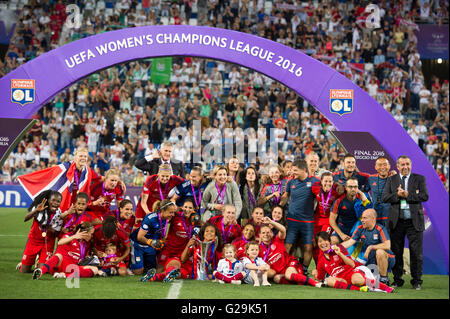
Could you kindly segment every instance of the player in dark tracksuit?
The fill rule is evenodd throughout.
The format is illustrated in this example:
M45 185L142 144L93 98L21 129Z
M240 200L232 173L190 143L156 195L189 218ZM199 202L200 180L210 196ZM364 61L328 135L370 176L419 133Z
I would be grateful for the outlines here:
M387 222L390 204L391 203L383 203L382 198L383 193L385 185L389 175L390 165L388 159L384 157L379 157L375 163L375 168L378 174L372 175L369 176L367 186L368 184L368 190L370 190L370 194L372 197L372 201L375 209L377 213L377 223L382 226L387 227Z

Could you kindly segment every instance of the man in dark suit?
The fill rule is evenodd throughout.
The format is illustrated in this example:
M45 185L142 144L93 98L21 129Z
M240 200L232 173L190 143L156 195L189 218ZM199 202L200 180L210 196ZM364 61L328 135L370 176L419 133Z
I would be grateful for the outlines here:
M176 160L172 160L171 157L173 148L173 144L170 142L165 142L161 144L161 147L152 158L145 157L135 162L135 167L141 170L148 172L149 175L157 174L161 164L168 164L172 167L172 171L173 175L176 175L181 177L186 178L186 174L184 166L184 163Z
M400 156L397 160L397 168L400 173L389 177L385 186L382 198L383 202L391 204L389 211L388 224L390 234L392 251L395 255L395 265L392 270L394 277L393 286L399 287L403 286L404 282L402 278L403 272L403 254L405 239L406 235L409 242L410 255L411 283L414 289L420 290L422 282L423 247L424 213L422 203L428 200L428 194L425 177L418 174L411 173L411 159L407 156Z

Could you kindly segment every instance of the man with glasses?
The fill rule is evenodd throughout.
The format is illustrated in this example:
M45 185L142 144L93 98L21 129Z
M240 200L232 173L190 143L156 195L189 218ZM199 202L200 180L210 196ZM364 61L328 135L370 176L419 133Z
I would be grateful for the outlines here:
M330 213L330 225L334 231L331 236L331 244L338 244L351 238L351 230L364 210L368 208L372 208L372 204L367 197L358 187L358 180L354 177L347 178L345 189L345 194L336 200Z

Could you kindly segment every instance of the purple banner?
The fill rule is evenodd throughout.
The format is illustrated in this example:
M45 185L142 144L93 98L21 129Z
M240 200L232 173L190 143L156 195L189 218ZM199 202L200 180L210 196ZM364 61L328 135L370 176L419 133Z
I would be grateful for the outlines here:
M449 243L449 218L448 193L425 155L404 129L387 111L361 88L335 70L301 52L273 41L245 33L210 27L169 25L137 27L108 32L87 37L67 44L44 54L23 65L0 79L0 117L11 118L29 118L56 94L73 83L95 72L126 61L155 57L172 56L190 56L220 60L240 65L266 75L288 87L304 98L322 114L340 131L369 132L383 147L393 159L407 154L413 162L413 171L425 175L430 196L424 205L435 228L438 241L448 269ZM18 80L17 84L26 84L29 93L24 98L25 105L20 104L19 95L14 102L11 96L12 80ZM23 83L25 79L34 80L35 86L30 90L31 83ZM53 81L47 81L50 75ZM34 99L29 104L28 99Z
M449 30L448 25L439 26L437 25L420 25L419 31L415 31L416 35L418 39L418 51L420 55L421 59L435 59L440 58L445 59L449 59Z
M375 166L375 162L378 157L383 156L387 158L390 164L392 170L396 168L395 162L383 147L370 133L364 132L356 132L334 131L332 133L347 152L353 154L355 157L357 166L360 171L371 174L376 174Z
M32 119L18 119L4 118L0 118L0 168L2 167L4 162L7 158L9 154L14 148L23 135L29 130L34 122Z
M143 187L131 186L126 186L127 189L123 198L131 200L133 203L133 210L136 211L137 206L139 203L140 199L140 195L142 191ZM116 209L117 209L116 203L115 199L111 204L111 210Z

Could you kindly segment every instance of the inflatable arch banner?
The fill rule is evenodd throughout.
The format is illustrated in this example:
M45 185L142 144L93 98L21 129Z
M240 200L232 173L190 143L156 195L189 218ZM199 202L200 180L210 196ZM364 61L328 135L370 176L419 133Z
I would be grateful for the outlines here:
M90 74L123 62L147 58L171 56L189 56L219 60L237 64L264 74L283 84L293 90L305 99L326 117L339 131L368 132L378 141L393 159L407 154L412 160L412 170L426 177L429 194L429 199L424 205L431 222L439 248L432 260L441 260L444 268L439 271L448 273L449 259L449 217L448 194L425 155L407 133L386 110L364 91L337 71L303 53L275 42L249 34L217 28L194 26L175 26L150 26L125 29L94 35L62 46L38 57L6 75L0 81L0 118L29 118L60 91ZM424 242L424 253L434 248Z

